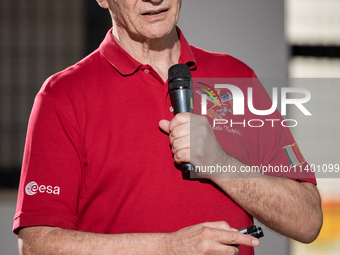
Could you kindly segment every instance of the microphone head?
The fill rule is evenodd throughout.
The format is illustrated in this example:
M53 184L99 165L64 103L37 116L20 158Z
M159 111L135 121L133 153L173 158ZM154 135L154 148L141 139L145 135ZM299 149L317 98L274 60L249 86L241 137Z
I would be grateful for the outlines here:
M176 64L172 66L171 66L168 71L168 75L169 91L171 91L179 89L190 89L192 82L191 75L189 67L185 64Z

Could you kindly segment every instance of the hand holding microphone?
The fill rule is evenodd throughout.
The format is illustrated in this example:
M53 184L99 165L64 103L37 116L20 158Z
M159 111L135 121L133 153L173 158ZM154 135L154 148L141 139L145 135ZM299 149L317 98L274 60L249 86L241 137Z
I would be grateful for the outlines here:
M196 169L192 164L182 161L176 157L180 154L183 156L189 161L190 157L190 120L188 116L178 115L170 122L165 120L161 120L159 124L161 129L168 133L170 137L170 141L174 155L175 162L181 162L181 168L183 176L188 176L192 170ZM192 94L191 88L192 82L190 71L188 66L184 64L176 64L169 68L168 73L169 93L172 105L174 109L175 114L187 112L192 112L191 94ZM176 141L172 140L174 139L173 133L176 133ZM181 152L177 153L179 149Z
M206 166L218 164L223 165L228 157L218 142L207 118L204 116L192 114L192 81L190 71L188 66L184 64L177 64L169 68L168 81L169 79L169 94L175 114L174 118L170 122L166 120L161 120L159 125L162 130L169 134L170 142L175 161L181 164L183 178L194 177L198 177L197 174L201 177L208 178L214 176L206 175L206 173L196 173L196 166Z
M172 105L174 109L175 114L179 113L188 112L192 112L192 93L191 89L192 85L192 81L190 72L189 67L185 64L176 64L169 68L168 75L169 93ZM181 167L183 175L187 175L191 173L189 172L195 169L193 165L187 162L182 162Z

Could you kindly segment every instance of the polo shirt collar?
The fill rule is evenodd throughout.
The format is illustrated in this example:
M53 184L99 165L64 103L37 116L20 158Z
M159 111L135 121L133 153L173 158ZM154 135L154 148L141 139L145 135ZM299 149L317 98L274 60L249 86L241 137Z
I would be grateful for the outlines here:
M112 35L112 27L106 35L103 41L99 47L99 50L103 57L116 69L123 75L131 75L139 69L143 64L142 64L130 56L114 39ZM181 53L179 59L179 63L188 64L191 70L195 67L196 60L192 51L188 43L179 28L177 26L177 30L179 35L181 46Z

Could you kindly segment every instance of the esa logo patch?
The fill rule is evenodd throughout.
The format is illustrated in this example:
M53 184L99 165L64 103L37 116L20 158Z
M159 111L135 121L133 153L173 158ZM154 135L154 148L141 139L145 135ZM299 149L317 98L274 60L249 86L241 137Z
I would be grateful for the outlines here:
M25 191L27 195L34 195L39 192L39 193L43 193L52 194L59 195L60 193L60 187L56 186L55 187L42 185L39 186L36 182L32 181L33 182L28 183L25 188Z

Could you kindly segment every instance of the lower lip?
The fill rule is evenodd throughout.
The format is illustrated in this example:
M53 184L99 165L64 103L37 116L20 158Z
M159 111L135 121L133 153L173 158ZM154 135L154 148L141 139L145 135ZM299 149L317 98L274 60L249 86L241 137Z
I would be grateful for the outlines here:
M166 15L167 11L164 11L157 14L149 15L142 15L143 17L149 20L158 19L164 17Z

